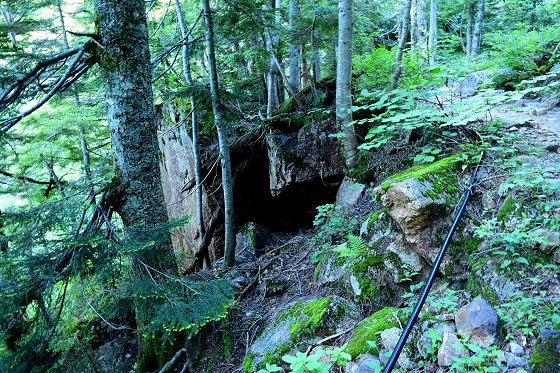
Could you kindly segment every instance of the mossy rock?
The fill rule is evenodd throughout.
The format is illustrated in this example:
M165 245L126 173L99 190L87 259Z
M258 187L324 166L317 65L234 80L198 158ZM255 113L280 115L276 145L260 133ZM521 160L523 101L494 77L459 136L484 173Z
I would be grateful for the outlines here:
M517 209L516 202L515 204L515 199L510 196L508 196L503 203L498 212L496 218L499 222L505 222Z
M530 361L530 366L533 372L534 373L541 373L560 372L560 336L554 336L548 338L544 341L539 342L534 349L533 355Z
M303 348L325 337L349 328L359 320L359 310L355 305L337 296L330 296L321 298L304 298L291 303L278 313L274 320L267 325L264 330L251 346L249 351L243 363L243 372L252 372L268 363L280 363L283 355L299 348Z
M452 156L444 158L431 164L425 164L417 165L396 174L388 178L380 184L380 190L387 191L394 184L410 179L415 179L422 182L425 181L430 182L432 185L426 196L436 200L443 196L448 198L448 205L455 201L448 196L459 191L458 179L456 173L459 170L463 154L457 154Z
M499 263L493 260L480 260L472 265L472 269L467 282L467 290L483 298L494 306L499 306L507 299L519 291L518 287L513 280L500 273L496 273L495 269L499 267Z
M392 307L388 307L376 312L364 320L356 327L347 343L346 351L351 355L353 359L364 353L371 353L373 356L379 354L380 334L385 330L392 328L397 327L406 322L406 316L402 309Z

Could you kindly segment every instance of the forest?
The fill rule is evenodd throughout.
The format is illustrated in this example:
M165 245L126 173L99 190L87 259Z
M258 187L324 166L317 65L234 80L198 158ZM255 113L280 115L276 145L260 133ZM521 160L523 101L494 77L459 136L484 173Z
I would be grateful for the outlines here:
M560 373L560 0L0 0L0 372L135 372L228 373L521 372Z

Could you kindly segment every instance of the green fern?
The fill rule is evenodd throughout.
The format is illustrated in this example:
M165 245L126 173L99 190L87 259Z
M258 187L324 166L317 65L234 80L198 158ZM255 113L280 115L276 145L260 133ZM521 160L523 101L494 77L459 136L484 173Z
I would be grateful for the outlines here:
M333 250L337 255L338 258L345 259L347 258L352 259L357 259L363 252L367 250L367 245L361 237L349 234L346 244L340 245L334 248Z

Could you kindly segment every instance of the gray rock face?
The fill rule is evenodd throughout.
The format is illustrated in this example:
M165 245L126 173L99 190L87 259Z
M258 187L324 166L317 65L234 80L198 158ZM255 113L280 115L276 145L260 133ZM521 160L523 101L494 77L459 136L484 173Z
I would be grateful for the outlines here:
M425 181L420 181L414 178L410 178L397 183L393 183L387 191L381 197L383 205L388 209L389 214L400 226L405 236L406 241L411 244L415 244L419 242L421 230L434 221L445 207L447 202L442 198L433 198L427 197L427 192L433 189L432 183Z
M252 344L247 355L251 357L252 369L254 369L264 361L265 355L271 355L274 359L281 360L281 354L299 347L303 347L311 342L347 329L355 324L359 319L359 310L355 305L337 296L332 296L324 298L305 298L297 300L289 304L279 311L275 319L269 322L261 334Z
M286 134L277 132L267 135L266 140L268 149L269 163L270 189L272 194L277 197L287 188L297 183L314 180L324 180L331 177L343 175L344 163L339 153L339 145L336 139L331 138L327 135L335 132L334 121L330 120L314 121L310 124L301 128L298 132Z
M483 347L487 347L494 343L496 337L498 321L498 317L494 309L483 298L478 298L459 309L455 315L455 321L458 333L463 336L469 338L469 341Z
M366 185L354 182L349 177L345 177L338 191L336 199L336 203L346 209L351 209L355 207L364 195L366 191Z
M108 342L95 351L95 358L97 371L104 373L127 373L133 370L136 358L137 342L135 338L130 337L126 338L118 338Z
M438 352L438 365L442 367L447 367L451 366L454 362L454 358L461 358L465 356L467 352L465 347L459 340L455 334L456 333L444 333L443 337L442 344Z
M516 355L520 355L524 353L524 351L523 347L515 342L511 342L508 344L509 350L510 352Z
M375 357L369 354L362 354L357 358L355 362L349 362L346 366L346 373L375 373L376 371L372 366L377 366L381 368L381 364L379 360Z
M485 71L479 71L473 73L469 75L461 81L451 81L450 85L454 93L455 93L463 97L466 97L474 95L481 85L489 81L490 78L488 73Z

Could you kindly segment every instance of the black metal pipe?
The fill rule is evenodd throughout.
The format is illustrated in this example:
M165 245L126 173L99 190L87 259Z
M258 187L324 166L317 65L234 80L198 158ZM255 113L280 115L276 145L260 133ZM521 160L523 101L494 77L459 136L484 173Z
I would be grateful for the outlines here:
M391 373L400 355L424 304L430 290L432 286L440 266L453 235L460 221L466 207L472 195L472 189L480 164L480 162L472 174L468 188L464 193L462 203L458 212L448 233L435 261L427 281L424 287L417 303L389 360L382 373Z

